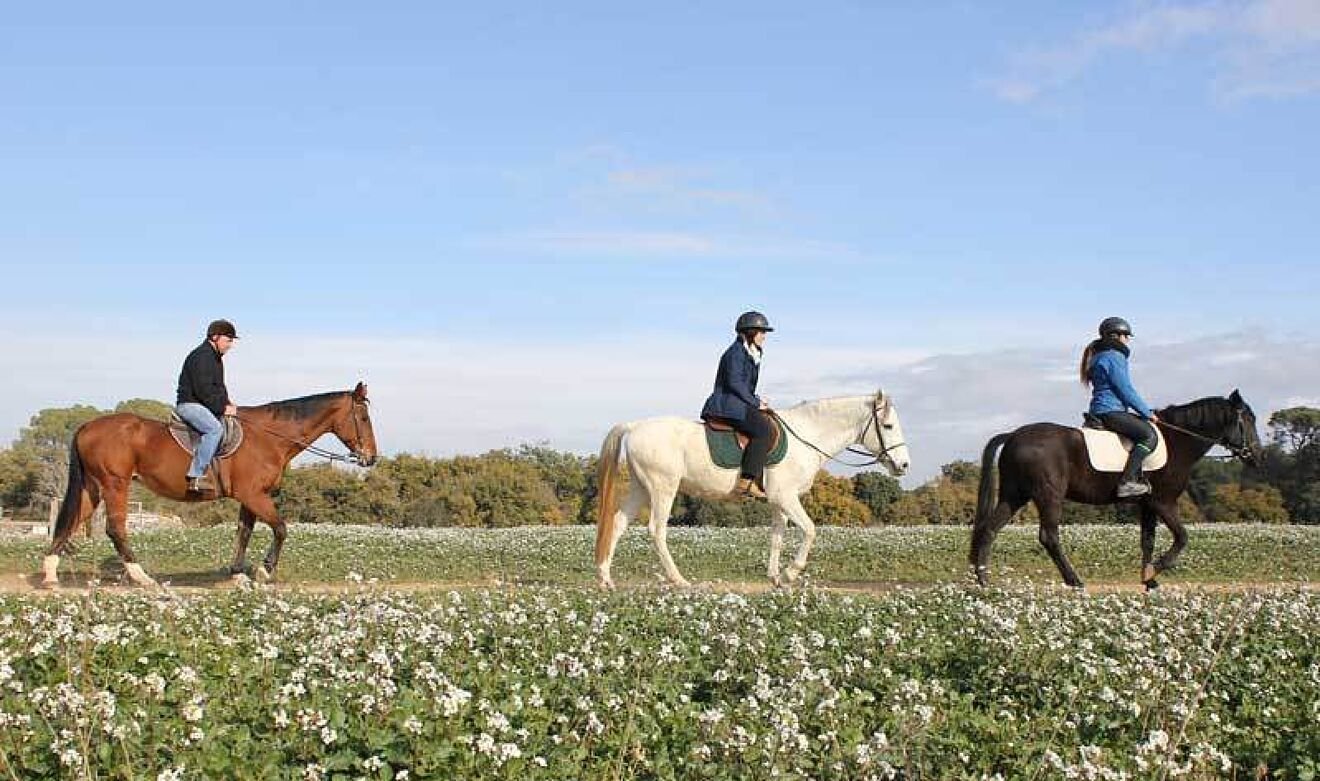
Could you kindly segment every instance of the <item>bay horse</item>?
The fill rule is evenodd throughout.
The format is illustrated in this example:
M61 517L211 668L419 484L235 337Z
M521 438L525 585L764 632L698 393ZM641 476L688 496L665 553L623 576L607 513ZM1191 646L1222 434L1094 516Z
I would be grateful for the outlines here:
M720 468L711 459L703 423L675 417L659 417L615 425L603 441L598 468L599 511L595 557L599 586L612 589L611 562L619 538L644 505L651 509L648 526L668 583L677 586L690 585L675 565L667 546L667 524L677 492L711 496L728 495L734 488L740 470ZM808 491L825 462L850 445L860 445L895 476L904 474L911 464L897 411L890 398L880 391L874 395L834 398L805 402L775 414L784 424L788 445L784 459L764 472L767 501L774 507L768 573L773 584L793 583L804 569L816 534L815 525L804 509L799 497ZM793 562L780 574L780 558L786 521L791 519L803 532L803 541ZM626 463L631 479L629 492L619 509L617 491L622 462Z
M285 521L280 518L271 494L278 486L288 463L323 434L332 433L351 451L348 459L368 467L377 459L377 447L369 412L366 386L360 381L353 390L320 394L237 409L245 432L243 442L230 458L214 461L220 489L241 505L234 558L229 571L237 578L246 577L246 552L256 519L270 526L273 538L263 563L253 572L260 581L273 578L287 533ZM130 485L135 476L156 495L178 501L209 501L220 493L188 494L186 475L192 456L175 442L166 423L120 412L98 418L79 427L71 442L68 487L55 524L52 542L43 563L43 587L58 587L58 563L73 533L91 516L100 502L106 502L106 530L132 582L140 586L157 585L137 561L128 541L126 518Z
M1090 464L1082 433L1078 429L1050 423L1035 423L992 437L985 447L969 559L979 583L987 586L990 550L996 536L1018 510L1030 500L1039 512L1039 541L1051 557L1068 587L1084 587L1060 545L1059 530L1064 499L1097 506L1117 503L1116 490L1121 475L1117 472L1097 472ZM1236 389L1227 398L1209 397L1157 411L1158 425L1167 442L1168 458L1165 467L1145 474L1153 491L1126 501L1137 503L1140 514L1143 583L1149 590L1158 587L1157 574L1174 566L1187 542L1187 531L1178 516L1177 501L1189 482L1192 468L1213 446L1220 445L1248 464L1259 464L1261 449L1255 414ZM1157 522L1162 520L1174 538L1168 550L1153 561ZM995 464L995 450L1003 446L999 459L999 497L996 504L991 472Z

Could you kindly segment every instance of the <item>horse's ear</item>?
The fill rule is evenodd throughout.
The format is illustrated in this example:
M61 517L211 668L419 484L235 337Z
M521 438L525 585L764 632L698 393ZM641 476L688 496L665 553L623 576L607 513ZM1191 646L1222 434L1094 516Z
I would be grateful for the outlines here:
M876 399L885 399L885 394L883 388L878 388L876 394Z
M1235 407L1240 408L1244 405L1244 401L1238 389L1234 389L1229 397L1229 400Z
M363 382L359 381L356 386L353 392L353 395L356 400L361 401L366 400L368 393L367 387Z

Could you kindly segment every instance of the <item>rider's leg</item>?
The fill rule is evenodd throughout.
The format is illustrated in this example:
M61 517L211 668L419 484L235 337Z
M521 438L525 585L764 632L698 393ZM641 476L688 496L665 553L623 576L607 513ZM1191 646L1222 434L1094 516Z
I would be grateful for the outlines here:
M1149 487L1142 479L1141 465L1145 458L1154 451L1158 443L1158 438L1154 428L1150 423L1128 412L1116 412L1103 415L1102 420L1106 428L1132 440L1133 446L1120 481L1118 492L1119 497L1138 496L1149 492Z
M215 415L203 405L195 403L178 404L176 410L181 418L202 436L194 451L192 461L187 475L189 479L199 478L203 476L214 457L221 443L223 436L223 426Z
M763 490L752 490L749 486L754 486L758 489L763 489L763 476L774 432L774 425L770 417L760 410L749 410L746 418L737 424L737 429L750 438L742 456L739 486L740 490L746 491L756 494L763 494Z

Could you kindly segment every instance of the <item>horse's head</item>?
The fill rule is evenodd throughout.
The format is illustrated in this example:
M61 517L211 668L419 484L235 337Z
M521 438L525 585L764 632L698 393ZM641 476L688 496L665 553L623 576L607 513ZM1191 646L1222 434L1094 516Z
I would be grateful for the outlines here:
M1262 459L1262 450L1255 413L1236 388L1227 399L1234 413L1233 420L1224 432L1222 444L1245 462L1252 466L1260 466Z
M869 450L895 476L903 476L910 468L910 457L898 413L891 398L880 389L875 396L871 405L870 420L864 430L859 444Z
M372 423L369 412L369 403L366 384L359 382L351 393L347 395L349 402L344 411L335 418L332 432L350 451L362 466L371 466L377 460L378 452Z

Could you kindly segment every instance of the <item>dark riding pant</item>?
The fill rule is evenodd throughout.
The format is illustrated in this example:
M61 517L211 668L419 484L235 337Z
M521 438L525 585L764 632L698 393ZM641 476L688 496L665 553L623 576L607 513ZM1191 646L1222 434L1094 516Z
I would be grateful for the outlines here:
M758 409L748 410L746 418L741 421L729 421L738 431L748 436L749 440L742 456L741 469L741 477L756 480L760 485L774 434L774 424L769 415Z
M1158 447L1158 435L1153 425L1147 420L1128 412L1114 412L1098 416L1107 429L1132 440L1134 444L1123 473L1123 480L1134 480L1139 477L1141 462Z

